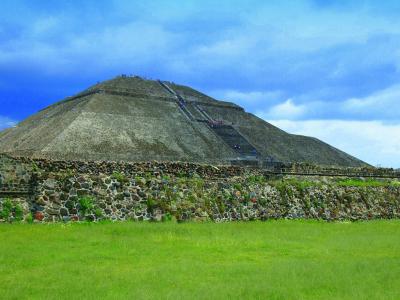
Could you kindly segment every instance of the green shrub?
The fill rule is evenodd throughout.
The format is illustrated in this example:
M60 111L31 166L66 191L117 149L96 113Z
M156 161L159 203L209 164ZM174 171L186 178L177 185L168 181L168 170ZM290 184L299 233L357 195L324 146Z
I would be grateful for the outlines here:
M147 181L151 181L154 177L154 175L150 172L145 172L144 177L146 180Z
M38 172L39 170L39 169L38 165L34 162L32 162L31 167L32 171L34 172Z
M203 179L201 178L194 178L190 181L192 181L192 183L195 188L200 189L204 188L205 183Z
M302 191L310 187L317 186L318 184L317 182L309 181L299 180L295 179L291 179L287 181L288 184L294 186L297 190Z
M269 183L269 184L277 189L280 193L282 195L286 193L286 189L287 185L283 180L281 181L273 181Z
M119 172L114 172L111 177L119 182L123 184L124 183L130 182L129 181L128 179L123 173Z
M162 221L164 222L171 221L173 217L168 211L167 213L165 213L162 217Z
M79 198L79 200L80 208L83 214L85 214L89 213L93 210L94 206L93 202L93 198L88 196L86 196Z
M103 217L103 213L101 209L100 208L96 208L94 211L94 215L98 218L102 218Z
M74 176L74 171L70 169L67 169L63 172L59 173L59 176L61 181L65 181L69 179Z
M220 213L224 213L226 209L225 205L222 199L221 198L217 198L216 201L217 206Z
M12 213L12 209L13 207L12 203L10 199L5 199L3 202L3 207L1 211L0 212L0 218L7 221L10 219Z
M17 203L14 207L14 216L16 221L22 221L23 219L23 211L22 207L18 204Z
M284 180L271 182L269 183L280 191L281 195L287 194L292 197L292 191L290 187L294 187L295 189L301 193L303 193L307 188L315 186L318 186L319 184L318 182L308 181L304 181L296 179L288 179Z
M267 204L267 199L262 197L258 199L258 204L262 206L266 206Z
M19 221L23 220L23 211L22 207L18 204L13 205L11 199L5 199L2 206L2 210L0 212L0 219L2 219L7 221L16 220L14 221Z
M187 176L187 174L186 173L182 171L178 171L176 175L176 177L181 178L186 178Z
M390 183L386 181L380 181L373 179L364 180L358 179L344 179L346 180L341 180L337 182L337 185L347 187L377 187L388 186Z
M264 176L260 175L252 175L247 178L247 182L250 184L257 184L257 183L261 184L266 182L266 180Z
M26 222L31 224L32 222L33 224L34 219L32 213L29 213L25 218L25 220Z
M150 213L151 212L152 212L156 206L157 204L156 200L151 198L148 198L147 201L147 207Z
M243 189L241 184L239 183L235 183L233 186L235 190L239 191L243 191L241 190Z

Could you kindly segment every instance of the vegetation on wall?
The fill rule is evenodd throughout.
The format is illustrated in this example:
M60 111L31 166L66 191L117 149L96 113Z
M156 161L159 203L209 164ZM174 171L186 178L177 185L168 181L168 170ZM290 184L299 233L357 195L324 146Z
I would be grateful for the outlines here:
M92 212L94 208L93 199L94 198L87 196L83 196L85 197L80 197L79 200L80 209L83 215L85 215Z
M13 203L11 199L8 198L4 199L2 203L1 202L0 219L10 222L17 221L22 221L24 217L24 213L22 208L20 204L16 203Z
M25 169L11 163L8 174L7 182L24 182L29 187L17 202L23 205L22 217L26 220L33 218L36 222L71 221L97 221L106 219L117 220L148 220L159 221L168 219L204 221L261 220L280 218L320 218L328 220L392 218L400 217L400 185L397 179L380 179L316 176L288 176L267 174L258 169L244 169L233 167L218 167L181 163L162 163L152 162L137 164L122 164L107 162L100 163L58 162L37 160L31 165L32 161L27 160L30 167ZM4 221L21 219L21 207L10 207L6 200L4 207L0 204L1 214L0 219ZM31 168L39 171L30 176Z

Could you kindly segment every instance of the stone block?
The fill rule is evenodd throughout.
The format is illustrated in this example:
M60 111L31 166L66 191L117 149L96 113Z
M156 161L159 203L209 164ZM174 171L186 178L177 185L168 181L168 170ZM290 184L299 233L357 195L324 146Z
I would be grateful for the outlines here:
M46 180L45 180L43 184L45 188L50 190L54 190L57 184L57 181L54 179L50 179L50 178Z
M69 214L69 212L67 208L61 208L60 211L60 215L64 217L64 216L68 216Z
M77 193L79 197L85 196L89 194L89 191L85 189L80 189L76 191L78 192Z
M48 207L45 211L46 214L51 215L59 215L59 210L57 209L49 208Z
M38 211L34 213L34 219L38 221L42 221L43 220L45 216L42 212Z

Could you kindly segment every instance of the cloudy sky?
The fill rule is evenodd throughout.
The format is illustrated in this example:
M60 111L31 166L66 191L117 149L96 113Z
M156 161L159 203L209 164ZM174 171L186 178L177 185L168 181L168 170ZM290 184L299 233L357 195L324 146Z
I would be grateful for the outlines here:
M182 1L88 0L84 1L0 0L0 128L6 128L60 99L73 94L97 82L124 73L187 84L219 99L236 102L247 110L292 133L315 136L374 165L400 168L400 1L347 1L343 0L265 1L258 0L232 1Z

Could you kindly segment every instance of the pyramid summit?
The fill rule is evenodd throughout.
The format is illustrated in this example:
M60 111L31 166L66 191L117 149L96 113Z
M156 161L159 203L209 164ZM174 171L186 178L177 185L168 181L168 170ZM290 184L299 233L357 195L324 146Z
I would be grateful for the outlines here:
M326 165L351 166L361 166L365 163L315 138L289 134L253 115L234 103L216 100L189 87L163 81L148 80L135 76L119 76L113 79L99 83L78 94L51 105L13 127L0 132L0 152L20 156L61 160L103 160L132 162L154 160L225 164L235 161L253 161L308 162Z

